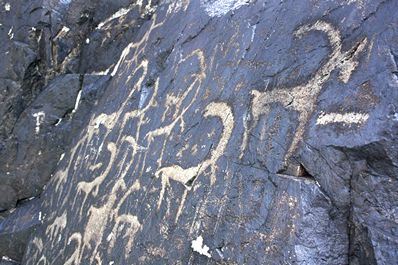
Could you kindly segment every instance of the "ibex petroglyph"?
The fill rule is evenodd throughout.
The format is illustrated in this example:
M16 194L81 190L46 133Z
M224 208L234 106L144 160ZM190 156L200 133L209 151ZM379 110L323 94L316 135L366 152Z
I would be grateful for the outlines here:
M305 34L311 31L320 31L325 32L332 48L332 51L326 63L318 69L314 77L302 85L291 87L284 87L262 92L257 90L252 90L252 107L251 111L252 117L252 123L245 132L241 149L241 157L243 157L244 152L247 147L249 134L257 125L261 115L267 115L270 111L272 102L281 104L284 108L298 112L299 116L299 121L295 134L288 150L285 156L285 161L290 158L302 139L305 131L305 128L311 115L315 108L315 104L319 95L323 85L330 77L333 70L338 69L340 78L342 82L347 83L353 71L358 66L357 58L360 52L364 50L367 42L366 38L363 39L348 51L343 52L340 33L330 24L319 20L318 22L300 27L294 34L300 38Z

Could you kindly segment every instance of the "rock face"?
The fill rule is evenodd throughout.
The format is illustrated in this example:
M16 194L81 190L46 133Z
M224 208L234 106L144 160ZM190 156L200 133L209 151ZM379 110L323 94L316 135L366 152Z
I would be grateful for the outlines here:
M10 194L2 198L4 200L8 198L8 203L11 199L10 205L15 204L16 200L39 195L53 172L72 136L82 124L82 113L88 114L93 97L93 87L99 88L106 77L85 75L67 74L54 79L20 116L14 127L12 136L6 140L0 157L3 163L0 167L1 172L5 172L4 181L0 186ZM11 208L4 204L3 208Z
M2 252L2 256L5 256L13 261L20 261L25 251L27 243L32 233L41 222L40 202L37 198L33 200L24 202L16 209L7 214L7 218L3 220L0 219L0 248ZM6 259L3 263L8 264Z
M0 52L5 55L0 65L0 103L0 158L2 162L0 166L0 190L10 191L0 201L0 210L10 209L19 200L40 194L43 186L48 180L55 169L60 155L66 150L74 132L78 131L85 122L87 116L99 97L109 76L102 73L102 66L88 60L96 57L86 53L85 49L100 50L97 46L92 48L87 42L88 36L99 20L104 19L107 13L111 14L122 4L126 4L126 0L107 4L108 1L64 1L38 0L30 1L18 0L13 2L0 0L0 36L4 43L0 48ZM100 15L92 11L96 7L107 10ZM111 52L112 47L102 40L102 44ZM110 65L118 59L107 59ZM124 41L118 41L118 44L123 45Z
M38 195L47 180L51 178L42 195L42 223L31 236L22 264L398 264L398 160L398 82L397 1L263 1L230 0L122 1L54 1L39 1L38 17L47 24L37 33L36 50L26 44L19 48L7 32L10 53L17 62L15 72L24 74L4 78L4 101L13 108L3 107L1 168L4 194L0 201L2 209L13 207L19 199ZM5 18L10 11L3 0ZM14 24L4 24L3 34ZM24 96L29 87L29 97Z

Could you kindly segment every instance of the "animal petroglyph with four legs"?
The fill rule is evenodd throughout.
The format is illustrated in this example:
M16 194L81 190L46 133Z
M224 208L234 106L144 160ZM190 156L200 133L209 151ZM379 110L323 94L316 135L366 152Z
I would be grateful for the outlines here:
M339 77L342 82L347 83L358 64L358 56L364 49L367 43L367 38L364 38L347 51L342 51L342 46L340 32L327 22L317 21L316 23L302 26L294 34L299 38L311 31L319 31L323 32L327 35L332 51L326 63L320 67L312 78L304 84L293 87L284 87L262 92L257 90L252 90L252 106L251 111L252 119L252 123L245 132L241 149L241 159L248 145L248 137L251 131L257 126L260 116L269 114L273 103L280 103L284 108L298 112L298 123L295 134L288 150L285 155L285 162L291 157L296 150L298 145L304 136L305 128L315 108L316 102L324 83L330 78L332 71L339 69Z
M224 153L227 145L231 136L234 124L234 117L231 108L226 103L218 102L211 102L206 108L204 115L205 118L212 116L220 118L223 125L222 135L216 147L211 152L209 158L195 166L185 169L178 165L174 165L160 168L155 174L156 178L161 178L162 187L158 203L158 209L160 206L164 195L165 189L169 184L169 179L182 183L189 191L192 184L198 176L204 172L209 167L211 167L211 176L210 178L211 184L215 184L216 164L218 160Z

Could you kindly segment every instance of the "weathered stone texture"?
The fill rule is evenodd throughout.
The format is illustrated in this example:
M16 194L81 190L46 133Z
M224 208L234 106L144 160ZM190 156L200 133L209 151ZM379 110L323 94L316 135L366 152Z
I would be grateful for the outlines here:
M50 178L42 196L43 222L31 236L22 264L398 264L398 184L398 134L398 37L398 2L394 0L326 1L199 0L153 1L39 1L44 10L27 20L38 29L36 36L51 36L48 41L26 44L27 31L15 35L23 44L12 41L6 31L14 24L4 24L0 34L9 40L3 49L13 51L7 62L1 64L2 82L6 88L1 96L6 105L0 107L2 141L0 175L6 195L0 201L2 209L13 207L19 199L37 195ZM37 19L52 23L40 29ZM0 14L2 18L10 15L11 10ZM18 61L11 70L11 60Z

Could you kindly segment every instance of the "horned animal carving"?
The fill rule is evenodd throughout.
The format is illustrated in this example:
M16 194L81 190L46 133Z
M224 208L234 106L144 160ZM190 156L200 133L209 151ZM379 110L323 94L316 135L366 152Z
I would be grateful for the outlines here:
M318 69L314 77L305 84L293 87L276 88L271 91L267 91L261 92L257 90L252 91L252 105L251 113L253 122L250 126L246 126L247 129L244 136L241 151L241 158L247 146L249 132L256 127L261 115L267 115L270 111L272 103L278 103L287 109L297 111L299 115L299 120L294 137L285 156L285 161L292 156L298 145L302 139L305 131L305 127L309 120L311 115L314 110L316 101L324 83L329 79L333 70L339 69L339 77L342 82L347 83L353 71L358 66L357 58L359 54L365 48L367 41L366 37L348 51L343 52L340 33L331 24L321 21L316 22L316 23L300 27L294 34L300 38L305 34L311 31L321 31L326 34L332 48L332 51L326 63Z
M155 177L162 183L157 204L159 210L167 189L173 183L185 188L180 200L174 195L167 208L179 202L175 223L183 210L187 194L192 195L192 188L198 177L209 176L211 186L216 183L216 174L221 171L217 166L226 151L234 129L235 120L231 105L224 102L213 102L205 107L204 118L217 119L218 125L223 128L217 141L200 163L191 167L181 164L164 165L164 154L170 144L169 136L180 128L179 132L185 131L184 123L196 102L200 97L204 84L210 80L206 75L213 67L206 65L207 59L203 50L195 50L180 60L174 70L174 75L178 77L179 69L189 63L192 67L180 74L189 73L179 84L182 88L166 96L166 104L161 104L166 89L160 85L162 80L159 76L154 84L152 96L145 105L131 111L130 101L150 76L150 62L142 58L146 52L145 48L150 39L150 32L161 25L154 20L151 28L140 42L130 44L123 52L111 75L123 80L122 73L135 69L125 83L131 79L137 80L118 110L111 114L102 114L92 119L86 134L72 151L67 169L59 172L59 178L55 185L58 207L64 211L71 206L73 211L61 212L45 232L53 247L58 243L57 238L62 232L71 233L67 242L75 250L63 264L79 264L91 252L90 263L101 260L102 248L106 238L106 248L113 249L119 245L115 238L123 237L127 240L125 255L129 255L133 249L135 236L144 231L146 219L140 220L141 216L136 216L131 213L140 208L143 200L153 202L147 199L152 193L152 187L148 187L148 182L142 181L143 172L152 173L151 164L146 162L147 157L153 160L156 168ZM293 155L304 135L306 126L315 108L317 99L325 82L329 79L333 71L338 70L340 81L347 83L358 64L358 56L367 46L367 39L363 38L355 45L346 51L342 51L341 33L328 23L320 21L300 27L294 34L299 38L311 31L321 31L326 35L331 47L331 52L326 61L306 83L293 87L276 88L270 91L251 90L251 122L245 121L245 130L241 147L241 158L247 148L250 132L258 126L260 117L270 114L273 104L280 104L286 109L298 112L298 122L294 136L285 154L285 161ZM89 149L97 147L97 140L101 151L103 144L110 161L104 161L104 154L101 160L104 164L96 162L100 152L91 156ZM86 222L83 232L69 230L68 219L79 218L80 223ZM96 176L92 180L75 183L79 178L73 176L83 172ZM43 249L43 242L37 239L36 246L39 254ZM161 119L157 120L158 110L165 113ZM76 197L65 199L64 194L71 194ZM95 204L88 198L96 196ZM161 154L154 152L159 150L159 142L161 146ZM126 59L134 52L134 56L130 60ZM164 126L170 116L172 121ZM117 71L123 63L122 71ZM133 179L135 184L130 185ZM213 56L211 60L219 57ZM228 102L232 102L232 96Z
M205 117L215 116L221 119L223 125L223 129L221 137L216 147L212 150L209 158L195 166L185 169L178 165L174 165L160 168L155 174L156 178L161 178L162 187L158 204L159 208L163 198L166 186L169 186L169 179L182 183L189 191L190 187L189 183L195 182L196 177L203 173L208 167L211 167L211 184L215 183L216 164L218 160L224 153L227 145L231 136L234 124L234 117L231 108L225 103L217 102L211 102L206 108Z

